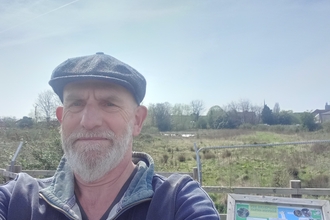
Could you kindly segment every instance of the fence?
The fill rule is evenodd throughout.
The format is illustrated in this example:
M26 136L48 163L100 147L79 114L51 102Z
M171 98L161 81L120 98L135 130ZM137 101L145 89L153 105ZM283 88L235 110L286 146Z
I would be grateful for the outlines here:
M325 189L329 184L329 176L326 175L330 169L330 157L327 157L330 147L321 144L329 144L330 140L314 140L316 141L292 142L265 144L235 145L231 146L215 146L198 148L196 143L194 144L198 173L198 181L203 184L203 175L208 174L208 179L213 178L214 185L228 185L232 188L233 185L240 186L244 185L251 186L286 186L290 179L295 179L300 171L305 174L306 178L315 178L314 182L310 182L306 185L310 186L314 184L316 188L322 188L322 182ZM205 166L219 167L219 169L215 168L202 170L202 162L200 152L203 152L204 162ZM305 145L305 147L296 148L297 145ZM274 173L264 173L269 170ZM224 150L221 152L214 152L217 150ZM213 152L208 151L213 150Z
M218 193L225 194L229 193L244 194L273 195L288 195L295 198L300 197L303 195L313 195L326 196L330 195L330 188L301 188L301 182L298 180L290 180L290 187L286 188L280 187L241 187L219 186L202 186L205 191L209 193ZM15 172L7 171L10 167L9 165L6 169L0 169L0 175L12 179L16 177L18 173L14 173L17 172L23 172L28 174L34 177L49 177L54 175L55 170L22 170L20 166L15 165ZM193 168L193 172L179 173L181 174L185 174L190 176L197 181L197 168ZM168 172L155 172L166 177L174 173Z
M12 179L16 178L17 174L21 172L27 173L28 174L32 176L37 178L40 177L50 177L54 175L56 170L22 170L21 166L17 165L13 166L15 167L13 168L10 165L6 168L8 169L4 169L0 168L0 175L1 175L6 178L11 179ZM197 180L197 168L195 168L194 167L193 172L180 172L180 174L183 174L191 176L194 180ZM155 172L158 174L167 177L171 175L172 174L174 174L170 172ZM11 171L12 168L14 171Z
M216 184L212 184L208 186L203 185L204 190L209 193L224 194L230 193L284 196L299 197L303 195L318 196L330 196L330 191L329 187L302 187L302 182L298 180L289 180L284 178L280 182L278 179L279 186L268 186L265 182L264 185L256 183L257 187L253 187L253 182L249 180L254 178L249 175L253 172L260 175L260 179L256 178L260 183L266 175L262 172L267 169L256 165L257 162L268 166L263 160L278 159L281 163L277 164L272 164L277 168L274 173L275 177L280 177L275 173L283 168L282 163L291 162L292 168L303 169L311 165L311 163L318 165L319 171L312 170L311 173L324 172L328 173L330 169L330 160L327 156L327 151L330 151L328 146L319 146L315 148L316 144L321 144L330 143L330 140L316 140L318 141L295 142L290 142L270 144L257 144L247 145L225 146L204 147L198 149L197 144L194 145L196 155L197 167L192 170L192 172L184 173L191 176L202 184L203 178L202 174L205 175L217 173L223 174L225 170L233 175L228 177L227 184L221 184L227 180L225 177L216 180ZM0 175L9 178L15 178L18 172L25 172L35 177L42 176L52 176L55 170L24 170L19 166L15 165L15 160L19 151L17 148L15 155L6 169L0 169ZM217 163L222 169L213 169L209 170L208 163ZM223 150L217 153L213 152L215 156L210 158L202 152L214 151ZM172 173L158 172L159 174L167 176ZM240 182L235 181L233 174L239 177ZM246 160L254 162L249 165ZM295 147L300 145L305 146L299 148ZM297 156L296 152L299 152L300 156ZM288 153L291 157L286 157ZM242 177L242 173L247 175ZM288 182L291 185L288 187ZM238 170L242 172L237 173ZM292 174L294 175L295 169Z

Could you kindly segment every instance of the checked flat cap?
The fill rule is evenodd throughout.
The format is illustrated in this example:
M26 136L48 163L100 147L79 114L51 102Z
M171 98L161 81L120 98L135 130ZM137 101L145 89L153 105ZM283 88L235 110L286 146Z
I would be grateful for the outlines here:
M131 92L137 103L140 104L145 96L146 88L146 80L140 73L133 68L111 56L105 54L101 52L99 52L94 55L71 58L65 61L55 68L50 78L49 84L62 101L63 103L63 88L69 83L87 80L99 80L114 83L122 86Z

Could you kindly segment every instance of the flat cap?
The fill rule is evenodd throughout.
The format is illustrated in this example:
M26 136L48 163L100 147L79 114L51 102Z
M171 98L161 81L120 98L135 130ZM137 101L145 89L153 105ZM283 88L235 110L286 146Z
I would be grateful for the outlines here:
M94 55L71 58L65 61L55 68L50 78L49 84L62 101L63 103L63 88L69 83L87 80L99 80L114 83L122 86L131 92L137 103L140 104L145 96L146 88L146 79L138 71L126 64L109 55L107 55L102 52L99 52Z

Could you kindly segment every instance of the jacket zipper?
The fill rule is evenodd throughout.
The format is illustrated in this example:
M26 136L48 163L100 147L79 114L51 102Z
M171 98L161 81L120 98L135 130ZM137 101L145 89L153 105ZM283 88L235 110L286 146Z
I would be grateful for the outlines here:
M122 214L129 209L136 205L140 204L144 202L151 201L151 198L147 198L131 204L127 206L118 212L115 217L111 219L114 220L115 220ZM51 206L62 213L69 218L73 220L75 220L76 219L72 217L67 215L67 213L62 209L54 205L47 200L43 195L39 193L40 198L41 197Z
M43 198L48 204L54 208L59 211L67 217L73 220L75 220L75 218L72 218L74 217L68 215L65 210L62 209L56 206L51 203L40 193L39 192L39 196Z
M144 199L137 202L131 204L127 206L118 212L115 217L110 220L115 220L122 214L126 211L134 206L135 206L144 202L151 201L151 198L146 198L148 199Z

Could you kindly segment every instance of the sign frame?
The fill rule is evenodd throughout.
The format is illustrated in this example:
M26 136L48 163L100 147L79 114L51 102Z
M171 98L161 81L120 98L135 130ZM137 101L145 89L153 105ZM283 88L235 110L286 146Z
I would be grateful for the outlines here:
M242 203L247 204L251 204L258 205L256 204L269 205L285 207L301 207L318 209L322 210L322 214L323 220L330 220L330 202L327 200L310 199L292 198L283 197L265 196L250 195L242 194L228 194L227 207L227 220L236 220L236 205ZM266 218L259 218L262 219L268 219ZM282 218L277 218L280 219Z

